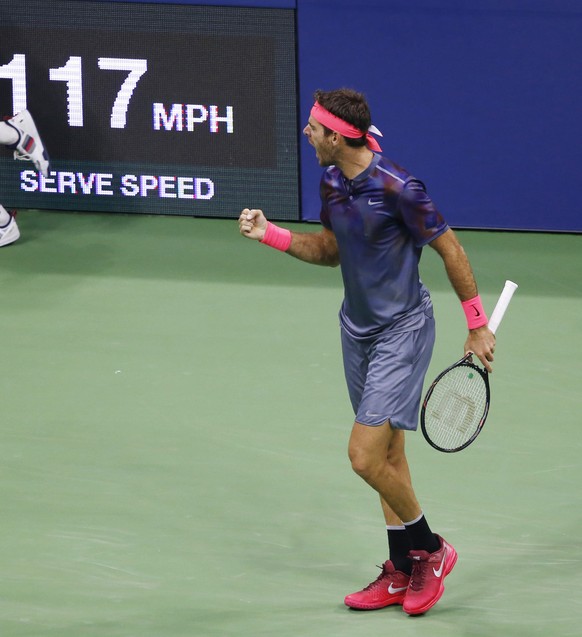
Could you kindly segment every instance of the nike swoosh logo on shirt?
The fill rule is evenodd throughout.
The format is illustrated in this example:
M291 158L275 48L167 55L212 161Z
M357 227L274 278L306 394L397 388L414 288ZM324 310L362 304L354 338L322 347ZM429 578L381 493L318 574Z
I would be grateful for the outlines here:
M373 206L381 205L383 204L383 200L374 200L371 198L369 198L368 203L368 205Z
M393 583L390 583L388 590L389 594L393 594L401 592L407 590L408 586L402 587L395 587L394 588Z

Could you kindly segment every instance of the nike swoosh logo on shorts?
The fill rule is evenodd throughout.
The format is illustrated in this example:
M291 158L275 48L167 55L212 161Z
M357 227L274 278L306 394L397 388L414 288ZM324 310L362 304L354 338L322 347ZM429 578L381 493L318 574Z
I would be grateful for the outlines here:
M408 586L402 587L394 587L392 582L389 586L388 589L388 593L390 594L394 594L407 590Z
M438 578L440 578L443 572L444 565L447 553L447 550L445 546L445 549L441 563L438 569L438 570L433 567L433 571L435 576Z
M371 198L369 198L368 203L368 205L373 206L381 205L383 204L383 200L374 200Z

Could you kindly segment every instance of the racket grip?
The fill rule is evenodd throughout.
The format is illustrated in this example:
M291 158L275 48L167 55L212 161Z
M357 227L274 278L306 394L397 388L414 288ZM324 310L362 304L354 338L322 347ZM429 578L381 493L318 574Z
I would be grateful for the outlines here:
M495 334L502 320L514 293L518 286L517 284L511 281L507 280L491 316L488 325L490 330Z

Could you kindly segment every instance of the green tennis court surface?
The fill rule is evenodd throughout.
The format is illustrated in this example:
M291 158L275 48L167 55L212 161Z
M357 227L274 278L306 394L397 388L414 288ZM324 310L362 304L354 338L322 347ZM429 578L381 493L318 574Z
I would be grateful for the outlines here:
M416 492L433 527L455 546L460 556L441 601L425 616L411 619L396 607L374 612L349 612L342 598L375 578L388 549L376 496L352 473L345 452L352 418L341 370L337 316L341 295L340 271L309 266L239 237L235 221L25 211L18 216L23 239L0 251L1 409L0 636L5 637L365 637L372 635L449 637L578 636L582 617L579 496L582 477L580 418L582 298L582 236L460 232L489 312L508 277L521 285L498 332L491 412L483 433L472 447L454 456L433 451L418 432L407 439ZM438 320L438 336L429 379L461 355L465 337L464 318L436 254L424 250L422 276L432 290Z

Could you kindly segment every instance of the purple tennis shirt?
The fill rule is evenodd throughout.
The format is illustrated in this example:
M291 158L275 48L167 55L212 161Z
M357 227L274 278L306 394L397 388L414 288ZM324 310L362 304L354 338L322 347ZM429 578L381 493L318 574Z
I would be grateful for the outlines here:
M370 166L353 180L347 180L336 166L328 167L322 177L320 188L322 207L320 216L323 226L333 231L337 240L345 294L340 313L341 324L354 338L368 338L386 331L410 331L423 325L425 312L430 313L430 298L427 290L420 279L419 264L422 248L447 230L448 226L428 195L424 184L398 165L375 153Z

